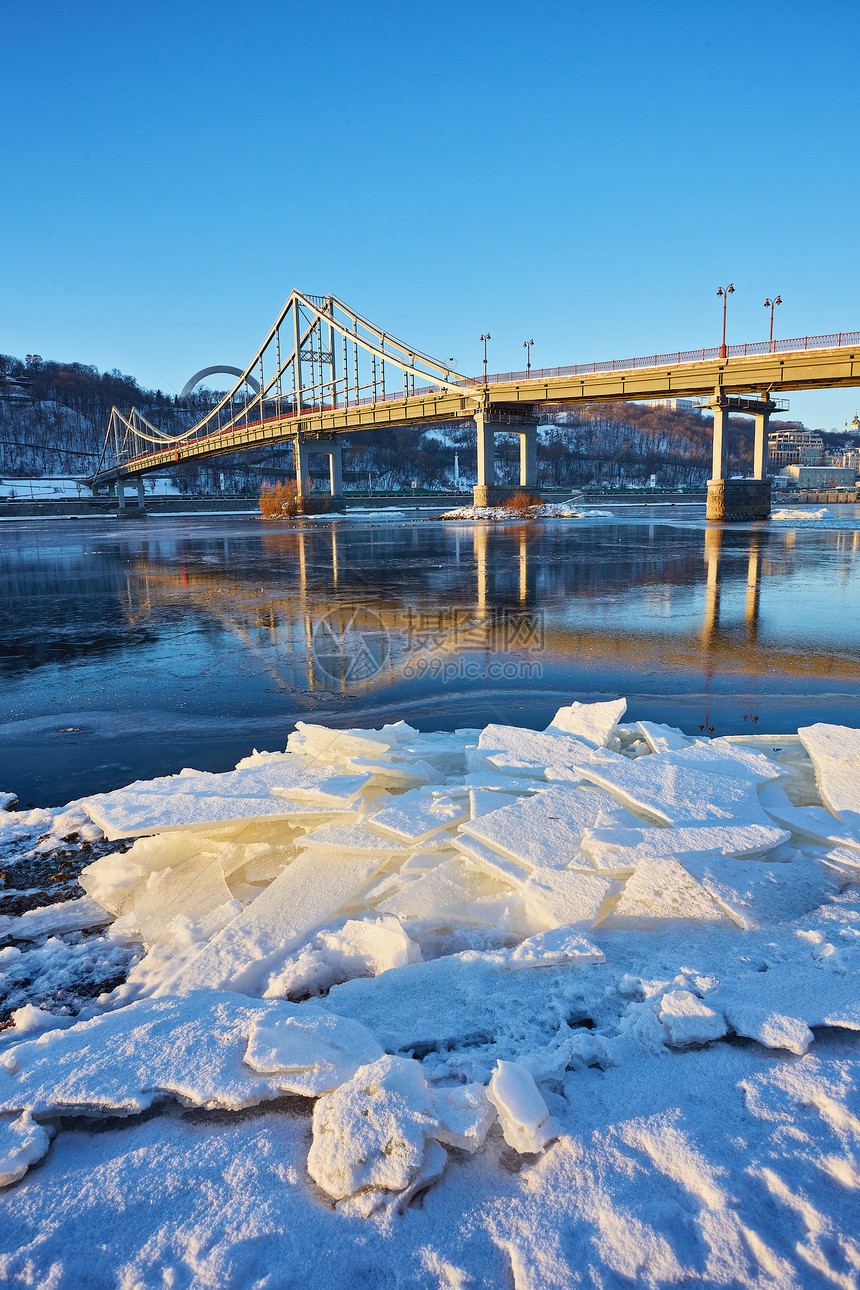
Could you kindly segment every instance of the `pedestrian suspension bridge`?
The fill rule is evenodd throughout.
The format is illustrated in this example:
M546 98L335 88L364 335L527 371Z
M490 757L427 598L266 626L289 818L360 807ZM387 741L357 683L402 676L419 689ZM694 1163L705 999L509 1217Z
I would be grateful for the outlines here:
M774 397L783 391L860 385L860 331L652 355L643 357L469 377L413 347L362 317L333 295L319 296L293 291L254 357L219 403L195 424L177 436L158 430L139 410L112 409L99 463L90 480L94 493L104 486L115 486L120 507L125 505L125 484L136 484L142 501L144 474L176 465L289 442L293 444L298 490L305 498L310 492L309 456L317 452L329 456L331 495L342 494L341 435L368 428L416 426L455 421L473 422L477 430L477 504L494 504L510 491L495 485L494 433L517 434L520 439L520 488L537 486L537 425L544 406L686 397L701 397L714 413L713 477L709 484L709 515L713 518L759 518L770 512L767 473L767 430L769 415L788 406ZM725 480L724 420L733 412L756 418L754 476L745 481Z

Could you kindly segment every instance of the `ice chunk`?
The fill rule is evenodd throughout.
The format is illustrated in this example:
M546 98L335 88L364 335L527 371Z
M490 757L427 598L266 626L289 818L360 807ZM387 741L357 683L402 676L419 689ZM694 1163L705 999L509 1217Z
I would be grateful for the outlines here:
M367 1028L352 1019L338 1017L320 1007L307 1004L298 1007L284 1006L274 1019L254 1021L250 1029L244 1060L254 1070L265 1075L277 1075L283 1091L313 1097L333 1090L353 1077L359 1068L383 1056L383 1049Z
M685 865L716 903L741 927L750 928L789 921L805 914L833 895L833 883L819 865L806 862L776 862L688 855L684 860Z
M491 1078L487 1093L489 1101L495 1106L505 1141L519 1153L535 1153L541 1151L553 1135L549 1120L549 1110L530 1072L517 1062L499 1060Z
M855 835L860 833L860 730L841 726L818 723L811 726L799 728L798 733L815 769L816 782L824 805L849 827Z
M601 813L619 825L636 822L635 817L616 805L610 797L598 791L557 786L528 799L523 800L461 825L460 835L474 838L513 860L525 865L562 869L577 858L584 830L594 825Z
M665 992L660 1001L659 1016L668 1036L668 1042L674 1046L706 1043L723 1037L728 1029L725 1018L689 990L680 989Z
M723 821L738 825L756 824L769 825L770 821L759 804L754 783L749 777L733 779L722 773L709 773L705 767L682 765L671 759L679 754L661 754L633 760L622 757L608 763L599 762L583 763L580 769L583 776L635 811L670 825Z
M350 759L347 765L350 770L369 774L371 786L397 790L408 789L436 782L439 778L438 772L425 761L410 762L375 758L355 757Z
M16 1119L0 1121L0 1187L6 1187L22 1178L32 1164L44 1157L49 1148L52 1131L34 1122L26 1109Z
M501 793L494 789L480 789L472 788L468 790L469 806L469 818L473 820L496 811L505 806L514 804L518 799L517 794Z
M424 1162L426 1138L435 1136L438 1125L420 1063L404 1057L385 1056L360 1068L351 1080L318 1100L313 1113L313 1139L308 1158L308 1171L316 1183L337 1200L370 1187L402 1192L413 1180Z
M794 806L780 784L767 784L760 791L759 800L767 814L797 836L821 845L853 847L860 851L860 833L855 834L821 806Z
M296 948L309 933L314 932L353 900L385 862L385 856L330 854L308 851L297 858L236 918L212 939L191 962L183 966L172 981L166 981L159 988L160 995L203 988L231 988L252 991L263 988L274 967Z
M617 700L589 703L575 702L558 710L545 733L573 735L593 747L606 747L617 724L626 711L627 699L621 698Z
M535 929L548 930L563 926L568 927L591 926L600 913L607 897L613 889L613 884L603 877L576 872L536 867L521 890L527 919Z
M437 1140L430 1138L426 1141L424 1157L420 1166L408 1187L400 1191L393 1191L379 1187L369 1187L337 1202L335 1207L338 1213L346 1217L367 1218L381 1210L403 1212L415 1196L424 1191L443 1174L447 1161L447 1152Z
M503 774L488 766L481 766L475 771L470 772L453 783L450 777L445 786L450 790L460 784L467 789L473 788L488 791L496 791L508 794L515 793L518 797L527 796L542 790L544 785L533 778L518 778L513 775Z
M483 924L491 926L508 926L512 915L519 911L520 901L508 884L492 878L465 857L459 857L442 863L378 905L379 912L394 915L400 919L447 921Z
M341 852L345 851L354 854L364 853L389 857L401 855L405 857L411 848L412 844L401 839L396 840L371 831L367 827L368 816L347 824L337 823L329 823L307 833L301 838L301 848L308 849Z
M625 828L598 828L585 830L581 842L582 850L603 869L613 864L634 867L642 859L671 856L685 864L689 857L742 856L761 855L787 840L789 834L774 825L755 825L689 826L670 829L655 827Z
M8 1049L0 1066L0 1113L30 1109L34 1115L67 1113L138 1112L170 1097L186 1104L235 1111L276 1097L289 1088L290 1075L261 1075L242 1061L253 1024L292 1015L301 1010L280 1001L251 1000L237 995L204 991L184 998L142 1000L63 1030L53 1030Z
M439 1123L436 1136L440 1142L472 1152L476 1151L483 1143L488 1131L496 1117L495 1109L489 1101L486 1089L479 1082L449 1087L431 1087L429 1091L433 1112Z
M726 914L682 865L670 857L641 861L630 878L626 883L617 902L601 923L601 927L651 927L673 921L718 921L726 918Z
M842 847L827 853L825 859L828 864L836 868L840 873L854 881L860 880L860 854L855 850Z
M460 832L451 842L456 850L473 861L488 874L516 887L527 878L530 871L527 866L503 856L485 843Z
M574 737L551 733L542 733L517 727L491 724L482 731L475 756L484 764L488 763L499 771L516 776L533 776L543 780L547 766L569 767L590 760L593 750L592 746Z
M713 773L748 779L755 784L765 784L786 775L788 771L762 752L733 743L722 737L707 741L697 741L680 750L674 750L661 754L661 760L668 761L684 766L698 766Z
M290 798L298 802L307 802L338 807L351 805L360 795L371 779L371 774L330 774L330 768L316 768L313 772L308 771L299 776L292 777L283 785L277 784L272 786L271 791L275 797Z
M185 859L182 863L153 871L134 891L134 914L147 948L170 937L172 920L182 916L195 922L229 902L234 897L225 880L218 856L204 851Z
M469 818L469 803L455 802L446 797L434 797L417 789L412 789L375 814L367 817L367 826L371 831L411 846L424 841L445 829L449 829Z
M316 724L297 721L293 732L288 736L287 751L317 757L326 752L334 757L347 758L355 756L368 756L373 757L386 754L397 742L397 732L391 728L388 736L376 731L354 730L335 730Z
M685 736L679 728L645 720L636 722L636 727L641 733L654 753L673 751L687 747L693 742L691 738Z
M726 1015L737 1035L755 1039L765 1047L786 1050L798 1055L804 1055L814 1038L813 1032L801 1019L766 1010L753 1004L730 1004Z
M331 986L357 977L371 976L421 960L421 949L412 941L395 917L347 920L337 931L323 931L284 964L269 980L263 997L300 997L328 990Z
M525 940L513 949L499 952L513 968L547 967L561 964L583 966L602 963L607 960L604 953L571 928L563 926L539 934Z
M99 902L86 897L30 910L19 916L0 916L0 937L9 937L19 940L33 940L45 935L55 935L97 927L110 922L111 917Z

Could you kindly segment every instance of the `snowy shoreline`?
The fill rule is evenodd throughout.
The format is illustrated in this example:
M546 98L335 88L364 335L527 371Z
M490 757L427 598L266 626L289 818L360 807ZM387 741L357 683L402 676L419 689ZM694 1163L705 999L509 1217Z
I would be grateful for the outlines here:
M160 1285L176 1259L223 1284L248 1284L249 1270L230 1272L250 1211L270 1214L253 1273L259 1277L285 1239L297 1284L357 1284L368 1267L378 1283L391 1274L392 1242L420 1285L500 1285L512 1263L531 1287L571 1285L587 1256L595 1284L666 1284L811 1285L820 1271L846 1285L860 1266L851 1215L860 1175L855 1125L860 1013L860 731L818 723L791 735L699 739L650 721L624 724L625 700L563 706L544 733L505 725L423 735L402 722L351 732L298 722L284 752L254 753L224 775L187 770L49 810L0 813L6 884L75 845L95 856L77 878L85 895L0 918L0 978L12 1023L0 1033L0 1197L8 1238L0 1235L0 1271L13 1283L60 1268L52 1285L80 1285L87 1257L68 1234L85 1217L109 1254L102 1282L121 1265L130 1283ZM131 1155L111 1156L120 1137L153 1163L182 1199L172 1213L155 1201L127 1232L108 1232L116 1187L137 1187ZM210 1216L218 1256L194 1251L201 1220L192 1179L217 1158L211 1193L240 1178ZM152 1107L160 1113L104 1136L92 1120L134 1116ZM195 1122L197 1147L189 1156L185 1118L220 1113ZM672 1218L677 1194L689 1212L682 1232ZM314 1266L318 1242L333 1250L330 1267ZM86 1198L78 1195L80 1170L93 1177Z

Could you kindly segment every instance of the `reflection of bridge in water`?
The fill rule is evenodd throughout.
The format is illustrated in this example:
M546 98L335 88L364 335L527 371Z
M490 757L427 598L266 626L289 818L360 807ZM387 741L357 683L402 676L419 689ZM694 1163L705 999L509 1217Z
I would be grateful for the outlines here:
M349 529L332 527L264 532L260 538L270 579L261 587L259 567L242 572L242 555L229 538L210 543L207 565L160 562L156 553L138 563L128 577L125 614L136 625L169 602L178 602L215 621L260 660L279 690L352 693L400 685L420 660L446 659L453 655L568 664L606 662L635 671L658 666L680 673L784 674L795 679L831 677L855 685L860 673L860 658L837 648L802 647L770 635L759 641L762 586L790 572L794 553L791 532L703 531L703 547L692 546L685 530L681 556L643 561L636 587L651 588L654 614L614 621L605 612L616 600L604 566L599 583L578 575L600 530L546 536L527 526L436 530L444 540L447 561L438 567L425 559L410 585L382 588L361 581L361 545L372 539L391 544L392 531ZM860 553L860 531L835 531L820 536L850 565ZM344 655L339 674L333 674L331 649L320 667L320 632L341 633ZM363 636L376 648L376 665L358 672L349 652ZM547 542L555 539L570 557L547 575ZM409 534L399 529L396 538L401 557ZM630 560L618 564L629 589Z

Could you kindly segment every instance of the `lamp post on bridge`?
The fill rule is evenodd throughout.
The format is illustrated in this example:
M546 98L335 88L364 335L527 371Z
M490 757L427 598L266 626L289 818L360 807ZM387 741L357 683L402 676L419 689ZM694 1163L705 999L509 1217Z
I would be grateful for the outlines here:
M766 299L764 303L764 307L770 307L770 330L769 347L772 352L773 348L773 336L774 314L774 307L782 304L781 296L777 295L776 297Z
M530 373L530 352L531 348L534 344L534 340L523 341L523 347L527 349L527 378Z
M724 360L727 357L726 344L726 311L728 294L734 293L734 288L731 282L727 287L718 289L717 296L723 298L722 342L719 357Z
M484 349L483 361L484 373L484 384L487 385L487 343L491 338L490 333L480 335L480 339L483 343Z

